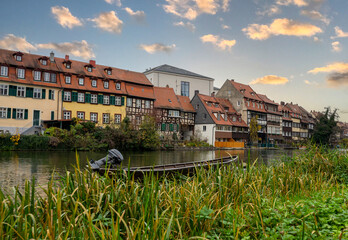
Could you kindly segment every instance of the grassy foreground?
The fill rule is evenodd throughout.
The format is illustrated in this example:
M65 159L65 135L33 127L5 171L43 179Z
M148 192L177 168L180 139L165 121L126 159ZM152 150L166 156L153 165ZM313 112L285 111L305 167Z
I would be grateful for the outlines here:
M250 167L245 171L232 166L204 170L199 168L196 175L189 177L179 175L174 178L158 179L154 176L146 176L142 182L134 181L131 176L121 175L113 179L76 168L74 173L69 172L59 183L51 182L44 189L44 194L38 195L35 190L35 183L27 182L24 193L17 191L10 196L0 191L0 239L348 239L348 154L325 150L313 147L300 156L273 167Z

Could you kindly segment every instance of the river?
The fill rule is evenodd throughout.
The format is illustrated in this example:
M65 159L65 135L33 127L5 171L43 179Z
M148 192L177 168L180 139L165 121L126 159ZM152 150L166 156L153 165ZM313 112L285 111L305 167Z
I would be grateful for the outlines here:
M79 156L80 166L85 167L87 163L88 159L98 160L106 155L106 153L88 152L69 152L29 151L20 151L16 152L4 151L0 153L0 187L7 192L12 191L13 187L18 186L22 190L26 180L31 180L34 176L38 185L43 186L51 179L53 173L55 173L55 177L65 174L66 170L72 171L76 165L76 154ZM249 154L252 162L258 159L258 164L264 164L269 165L279 161L283 161L297 153L297 151L287 150L274 150L257 149L249 151L248 150L190 151L162 151L140 152L122 152L124 159L124 165L139 166L152 166L158 164L163 164L184 162L205 160L217 158L221 156L234 155L239 155L240 159L246 162Z

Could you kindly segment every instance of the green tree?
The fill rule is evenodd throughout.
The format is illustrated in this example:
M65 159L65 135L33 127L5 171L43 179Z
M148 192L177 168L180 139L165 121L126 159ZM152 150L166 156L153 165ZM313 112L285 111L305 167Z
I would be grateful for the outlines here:
M337 109L333 111L331 111L331 107L327 107L325 112L319 115L317 119L313 134L313 141L318 144L327 145L334 142L335 134L337 131L337 123L336 119L338 118Z
M145 116L144 120L140 126L140 131L139 129L140 135L140 141L143 148L146 149L153 150L159 148L160 144L160 137L157 131L155 119L153 117L149 116Z
M258 130L259 126L258 128L257 118L255 115L252 119L251 117L249 129L250 131L250 137L249 135L250 140L252 143L256 143L258 140Z

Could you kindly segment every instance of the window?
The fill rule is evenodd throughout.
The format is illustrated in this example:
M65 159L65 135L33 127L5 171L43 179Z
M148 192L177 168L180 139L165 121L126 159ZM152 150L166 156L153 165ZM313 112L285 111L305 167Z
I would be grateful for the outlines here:
M133 98L132 100L132 98L127 98L127 107L132 107Z
M90 120L93 122L97 123L98 121L98 114L96 113L90 113Z
M235 122L236 121L236 117L234 116L233 115L232 121Z
M71 63L66 63L66 68L69 69L71 68Z
M17 55L15 56L17 61L22 61L22 56L21 55Z
M206 132L206 126L203 126L203 132Z
M65 83L67 84L71 84L71 76L65 76Z
M120 90L121 88L121 84L120 83L116 83L116 90Z
M71 111L64 111L63 114L63 119L71 119Z
M110 114L108 113L103 113L103 124L108 124L110 119Z
M252 106L255 107L255 103L253 101Z
M93 79L91 82L92 87L97 87L97 80Z
M8 95L9 93L9 85L0 84L0 95Z
M83 86L84 84L84 78L79 78L78 80L78 84Z
M136 116L136 125L140 125L141 123L141 117L140 116Z
M83 120L85 119L85 113L83 112L79 112L78 110L77 114L77 118Z
M121 97L117 96L115 98L115 105L121 105Z
M108 81L104 81L104 88L107 89L109 88L109 82Z
M96 105L97 101L97 94L91 94L91 103L95 103Z
M25 110L23 109L16 109L16 119L25 119Z
M90 72L92 72L92 67L88 66L90 67L87 67L87 71Z
M181 84L181 95L184 96L188 96L189 98L189 92L190 84L191 83L182 81Z
M114 119L114 121L116 124L121 123L121 114L115 114Z
M44 72L44 81L46 82L50 82L50 73L46 72Z
M34 71L34 80L37 81L41 81L41 72L39 71Z
M141 108L141 100L140 99L136 99L136 108Z
M50 93L49 99L54 100L55 98L55 91L53 90L49 90L49 95Z
M7 118L7 108L0 107L0 118Z
M51 73L51 81L52 83L56 83L57 82L56 79L56 74L55 73Z
M145 100L145 108L149 109L150 107L150 100Z
M1 66L1 76L8 76L8 67L6 66Z
M107 71L108 76L109 75L113 74L112 73L112 72L109 68Z
M25 78L25 69L21 68L18 68L17 71L17 77L23 79Z
M33 97L33 98L37 98L41 99L42 89L34 88Z
M169 115L168 113L169 117L179 117L180 116L180 112L177 110L169 110Z
M17 88L17 96L20 97L25 97L25 87L19 86Z
M64 101L71 101L71 92L64 92Z
M84 102L84 93L78 93L78 102Z
M240 106L241 105L241 101L239 99L237 102L237 106Z
M104 95L103 98L103 104L109 104L109 96L108 95Z

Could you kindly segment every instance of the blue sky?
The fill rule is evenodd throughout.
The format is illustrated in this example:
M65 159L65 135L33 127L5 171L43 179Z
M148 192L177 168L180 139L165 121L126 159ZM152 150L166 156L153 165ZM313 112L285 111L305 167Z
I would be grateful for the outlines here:
M83 60L95 59L97 63L142 72L151 67L167 64L186 69L215 79L215 86L220 87L226 79L232 79L252 86L255 91L266 95L277 102L283 101L297 103L309 110L322 110L327 106L338 108L342 121L348 121L348 23L347 18L348 0L118 0L32 0L5 0L0 11L0 48L19 50L47 56L52 49L58 57L69 54L72 59Z

